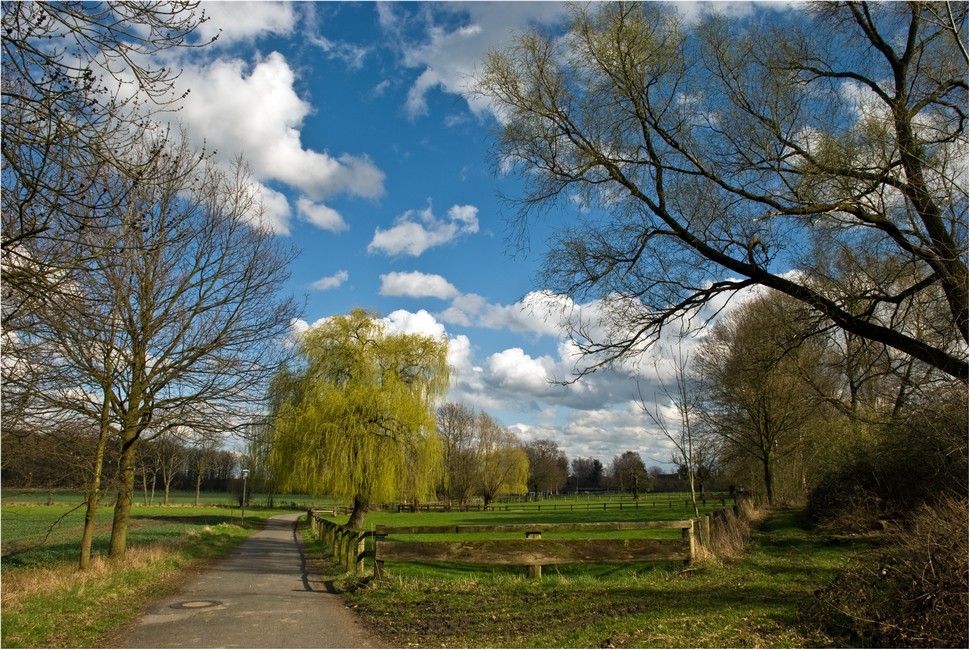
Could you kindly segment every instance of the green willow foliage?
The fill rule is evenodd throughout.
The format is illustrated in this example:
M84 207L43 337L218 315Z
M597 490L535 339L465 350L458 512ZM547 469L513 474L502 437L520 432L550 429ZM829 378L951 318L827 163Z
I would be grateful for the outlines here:
M273 443L270 461L282 488L353 499L356 506L366 508L366 504L397 498L419 499L432 494L442 471L442 450L435 426L435 406L448 388L447 340L420 335L388 332L385 323L375 314L357 308L347 315L333 317L304 333L299 344L300 367L286 369L277 376L271 389L274 404Z

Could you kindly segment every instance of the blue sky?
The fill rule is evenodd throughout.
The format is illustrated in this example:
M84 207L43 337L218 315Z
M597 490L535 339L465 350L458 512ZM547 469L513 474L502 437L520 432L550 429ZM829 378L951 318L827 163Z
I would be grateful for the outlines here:
M516 254L507 223L516 211L499 199L499 193L516 194L515 180L495 172L487 153L497 125L487 102L468 91L484 52L506 46L513 34L537 23L553 29L568 13L561 3L272 3L202 2L209 20L200 31L200 38L222 31L214 45L180 54L181 88L192 88L177 117L197 143L203 143L222 161L244 154L262 191L268 224L303 251L292 267L291 291L307 303L299 329L358 306L379 311L396 329L448 335L454 372L449 399L487 411L526 440L555 439L570 458L593 455L606 464L626 449L639 452L648 466L670 461L670 447L634 401L638 380L646 397L658 392L653 359L645 358L639 366L596 373L566 388L550 381L570 377L576 358L556 318L564 306L595 314L596 305L575 305L565 297L544 293L536 277L550 233L574 217L568 211L556 212L532 231L529 252ZM704 6L683 2L678 7L689 19ZM740 14L754 10L749 2L721 6Z

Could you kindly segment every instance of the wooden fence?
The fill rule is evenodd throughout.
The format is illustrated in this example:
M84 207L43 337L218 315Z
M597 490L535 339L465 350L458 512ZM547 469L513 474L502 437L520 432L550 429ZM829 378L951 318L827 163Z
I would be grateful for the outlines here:
M325 517L343 514L339 508L326 510L312 509L308 511L308 518L316 534L337 563L348 571L363 572L366 557L374 558L374 577L382 577L384 562L445 562L525 566L529 577L540 577L542 565L581 563L627 563L653 561L681 561L687 564L695 560L700 549L710 549L718 529L740 515L740 505L734 506L692 519L669 521L580 523L576 524L527 524L376 527L373 531L358 530L334 523ZM622 531L646 530L647 529L681 529L680 539L542 539L542 533ZM495 533L524 533L523 539L494 539L455 541L389 541L386 537L396 535L457 534L491 534ZM367 537L374 537L372 550L366 551Z
M541 565L581 563L623 563L653 561L682 561L689 564L694 554L694 522L690 520L661 522L632 522L565 524L518 524L473 526L378 527L375 531L374 557L375 577L381 578L385 561L452 562L475 564L526 566L528 577L541 577ZM577 532L639 530L661 528L682 529L680 540L634 539L542 539L542 532ZM524 533L524 539L474 540L443 542L387 541L386 536L396 535L516 533Z

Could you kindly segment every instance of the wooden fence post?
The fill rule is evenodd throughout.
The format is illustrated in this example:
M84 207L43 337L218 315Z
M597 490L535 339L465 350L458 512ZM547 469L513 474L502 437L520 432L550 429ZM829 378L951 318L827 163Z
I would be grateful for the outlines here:
M710 514L704 514L700 521L701 527L701 543L703 547L709 549L711 546L711 518Z
M386 535L379 533L375 533L374 538L374 550L375 554L374 571L374 580L382 579L384 574L383 569L384 561L379 559L379 554L378 550L380 545L384 542Z
M527 565L527 578L534 579L541 578L542 570L542 565ZM526 532L526 539L541 539L542 536L540 531L532 531L530 532Z
M689 555L688 559L684 561L684 565L689 565L694 560L695 554L694 520L690 520L690 526L682 529L682 538L688 539Z
M355 570L358 573L362 573L364 569L364 558L366 538L366 533L362 530L358 535L356 547Z

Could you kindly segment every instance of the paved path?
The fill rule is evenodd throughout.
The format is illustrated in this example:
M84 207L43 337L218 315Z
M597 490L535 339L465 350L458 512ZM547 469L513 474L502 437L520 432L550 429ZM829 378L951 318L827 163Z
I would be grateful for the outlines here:
M178 593L153 605L130 628L120 647L137 648L371 648L381 646L357 621L338 595L329 593L324 584L312 578L307 572L303 544L294 527L298 514L271 517L266 527L255 533L212 570L188 581Z

